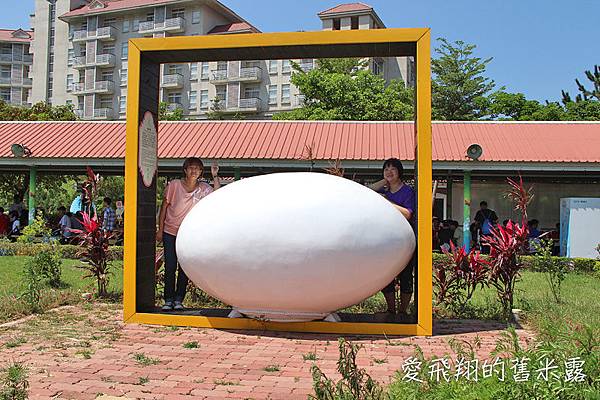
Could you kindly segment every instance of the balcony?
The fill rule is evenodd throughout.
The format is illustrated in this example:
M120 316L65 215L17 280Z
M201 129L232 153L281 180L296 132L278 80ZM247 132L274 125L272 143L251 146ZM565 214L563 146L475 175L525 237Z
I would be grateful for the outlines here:
M256 112L260 111L261 101L259 98L241 98L238 103L238 107L227 107L226 112Z
M166 111L169 112L174 112L177 110L183 110L183 105L179 103L169 103L168 105L167 103Z
M183 76L180 74L167 74L169 75L164 75L162 79L161 86L164 88L182 88L183 86Z
M32 63L33 61L33 55L31 54L27 54L23 55L23 62L26 63Z
M229 76L227 70L218 70L212 71L209 80L212 83L239 82L261 82L262 78L262 69L259 67L249 67L245 68L241 68L237 76Z
M90 40L112 41L116 40L117 30L111 26L99 28L95 31L80 30L73 33L73 42L84 42Z
M73 68L79 69L89 67L115 67L116 57L112 54L98 54L93 62L88 62L87 57L83 56L74 57L73 62Z
M32 78L24 77L26 78L8 77L0 77L0 85L7 86L24 86L31 87L32 85Z
M139 25L139 33L145 35L149 36L155 34L153 33L166 32L177 33L184 32L185 28L185 19L181 17L176 17L174 18L170 18L161 23L152 21L141 22Z
M16 57L11 54L0 54L0 62L5 63L20 63L18 62L27 63L32 63L33 61L33 55L29 54L20 55L16 56Z
M23 78L22 81L22 85L25 86L31 87L33 82L32 83L32 78Z
M99 108L93 110L93 115L86 115L83 109L74 110L77 117L83 120L109 120L113 119L114 114L112 108Z
M0 54L0 62L8 63L12 63L13 59L13 58L12 54Z
M93 93L100 94L114 94L114 81L98 81L93 83L93 87L88 87L83 83L74 83L72 89L73 94L78 95L89 94Z
M300 63L299 65L302 71L307 72L312 71L314 68L315 67L313 62L309 63Z

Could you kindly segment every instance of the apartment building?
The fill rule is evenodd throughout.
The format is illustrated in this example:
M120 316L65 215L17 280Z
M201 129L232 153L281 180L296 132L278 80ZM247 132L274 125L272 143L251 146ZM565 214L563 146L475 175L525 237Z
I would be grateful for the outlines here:
M32 87L32 80L30 75L33 59L30 53L30 46L33 36L33 31L18 30L0 30L0 98L6 102L14 105L25 106L29 105L29 94Z
M128 42L129 38L227 34L259 32L254 26L218 1L214 0L35 0L35 12L31 20L36 34L32 46L34 56L32 102L47 101L53 104L73 104L80 118L105 120L124 119L126 109ZM274 113L290 110L303 104L302 96L290 81L292 70L291 60L258 60L248 61L206 62L162 65L160 99L169 104L170 111L181 107L186 118L203 120L216 105L223 113L242 114L252 118L270 118ZM375 29L385 27L372 8L358 2L332 8L319 13L324 29ZM401 78L410 84L410 61L372 59L369 68L388 79ZM314 59L295 60L306 72L314 67Z

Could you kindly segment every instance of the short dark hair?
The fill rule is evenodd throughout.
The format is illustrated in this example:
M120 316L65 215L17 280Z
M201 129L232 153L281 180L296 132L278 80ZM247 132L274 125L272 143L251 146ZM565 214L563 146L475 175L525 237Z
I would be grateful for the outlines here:
M4 211L5 211L3 207L0 207L0 213L4 213Z
M480 206L485 206L483 205L488 206L488 203L485 201L481 201L480 204Z
M104 197L103 201L107 204L110 205L111 205L112 201L110 197Z
M19 213L15 210L12 211L8 214L11 216L15 216L13 217L17 218L19 217Z
M204 168L204 164L203 163L199 158L195 157L189 157L184 161L183 168L184 170L188 168L189 166L193 165L197 165L202 169Z
M386 167L391 166L397 169L398 170L399 178L402 178L404 169L402 164L400 160L396 158L389 158L384 162L382 170L385 170Z
M533 219L529 221L529 225L539 225L539 220L535 219Z

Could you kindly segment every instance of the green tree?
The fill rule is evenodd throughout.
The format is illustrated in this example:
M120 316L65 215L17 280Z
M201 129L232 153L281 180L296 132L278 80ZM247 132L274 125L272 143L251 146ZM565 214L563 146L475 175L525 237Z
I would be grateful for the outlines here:
M598 65L594 65L594 72L587 70L584 72L589 81L592 83L593 87L592 89L588 89L577 79L575 80L578 87L580 93L576 95L575 102L589 101L590 100L600 101L600 69ZM563 90L562 92L563 100L564 105L573 101L569 93Z
M503 120L530 121L547 121L564 120L568 119L567 114L563 107L559 103L553 102L546 102L544 105L536 100L528 100L523 93L509 93L502 91L493 93L489 97L489 106L488 110L492 119Z
M304 96L303 106L294 110L274 115L273 119L282 120L354 120L358 121L371 120L408 120L413 118L413 89L405 87L402 81L394 80L388 83L382 78L365 69L366 61L359 59L328 59L317 61L317 66L312 71L304 72L297 63L292 64L294 71L290 80Z
M177 107L172 110L169 110L169 103L165 102L159 102L159 120L176 121L184 120L183 115L183 110L181 107Z
M38 102L29 108L25 107L11 105L0 99L0 120L5 121L70 121L78 119L74 111L72 104L53 106L43 102Z
M488 97L495 87L495 82L489 78L485 76L487 66L493 58L482 59L473 55L476 46L459 41L451 43L445 39L439 38L440 45L436 50L440 57L432 59L432 111L434 119L443 120L476 120L487 116L489 111L489 102Z
M207 114L207 119L212 120L242 120L246 118L244 115L237 112L232 113L226 111L226 107L222 101L219 97L215 97L212 101Z

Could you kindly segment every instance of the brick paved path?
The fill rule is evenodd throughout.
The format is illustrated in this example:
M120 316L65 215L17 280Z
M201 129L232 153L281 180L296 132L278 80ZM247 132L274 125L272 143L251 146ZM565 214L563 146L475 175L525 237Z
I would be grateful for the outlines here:
M310 367L314 362L328 375L337 379L335 371L338 354L337 337L332 335L291 334L266 332L240 332L185 328L124 325L121 321L122 315L118 305L97 304L63 308L9 327L0 328L0 366L15 361L26 363L29 369L30 399L93 399L100 395L148 399L188 399L192 398L217 399L232 398L247 399L305 399L312 393ZM433 337L381 338L347 337L365 347L359 352L358 363L383 385L389 383L406 358L414 354L414 345L419 345L426 356L451 354L448 338L474 342L477 336L481 344L478 354L480 360L487 358L504 326L500 324L475 321L440 321L435 324ZM520 330L519 334L525 342L532 338L531 332ZM317 361L303 360L308 353L317 353Z

